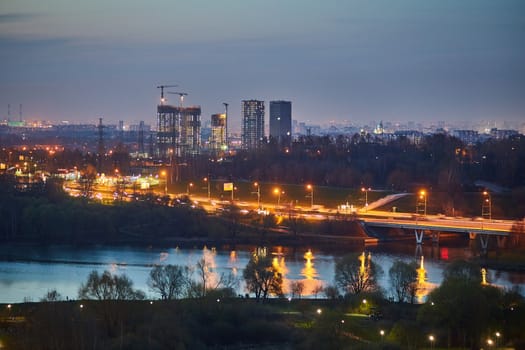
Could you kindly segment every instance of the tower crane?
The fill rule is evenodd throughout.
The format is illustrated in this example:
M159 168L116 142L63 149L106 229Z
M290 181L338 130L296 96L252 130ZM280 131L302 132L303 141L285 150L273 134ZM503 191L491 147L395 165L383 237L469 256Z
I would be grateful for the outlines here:
M166 100L164 97L164 88L175 87L179 86L177 85L160 85L156 87L159 89L161 89L161 92L160 101L162 105Z
M187 96L188 94L189 93L181 92L166 92L169 94L176 94L180 96L180 107L183 107L184 96Z

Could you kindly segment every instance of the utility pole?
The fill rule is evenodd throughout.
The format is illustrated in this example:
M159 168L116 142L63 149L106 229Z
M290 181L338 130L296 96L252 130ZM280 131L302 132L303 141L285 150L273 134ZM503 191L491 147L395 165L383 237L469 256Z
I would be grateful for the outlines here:
M228 133L228 106L229 104L225 102L223 102L223 104L225 108L225 114L226 118L225 125L225 142L227 147L229 148Z
M98 157L98 169L96 169L100 172L102 172L102 161L105 154L104 142L103 137L103 129L104 127L102 123L103 118L101 116L99 119L99 123L97 127L98 129L98 145L97 149Z

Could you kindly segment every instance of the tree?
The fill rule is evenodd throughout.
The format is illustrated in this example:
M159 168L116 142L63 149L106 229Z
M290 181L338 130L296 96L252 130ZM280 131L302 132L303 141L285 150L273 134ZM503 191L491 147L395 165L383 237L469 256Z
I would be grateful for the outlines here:
M418 288L417 281L417 263L407 263L397 259L393 264L389 271L389 276L392 289L395 298L400 302L408 301L413 304L416 292Z
M104 271L102 275L99 275L97 271L93 270L89 275L85 284L81 284L78 295L80 299L112 300L141 300L145 298L145 295L142 291L133 289L133 282L125 275L117 276L119 275L112 275L108 270Z
M324 287L322 283L320 282L312 289L312 293L314 296L316 300L317 298L319 293L323 292L324 291Z
M166 300L174 299L181 295L188 282L188 268L175 265L166 265L164 266L155 266L150 272L147 284L153 291L161 295L161 299Z
M510 245L513 247L524 247L525 245L525 219L514 221L509 238L510 240Z
M304 283L301 281L292 281L290 285L291 294L292 298L295 298L295 296L298 296L300 299L304 290Z
M335 269L335 282L338 287L346 293L357 295L363 292L367 292L369 293L379 291L378 277L382 274L382 268L369 259L365 262L364 252L362 255L350 254L341 258L336 262Z
M50 290L41 298L41 302L54 302L63 300L63 298L61 294L55 289L51 290Z
M333 285L330 285L323 288L323 292L326 297L327 298L333 300L337 299L340 295L337 286Z
M282 274L278 271L277 267L273 266L271 257L265 256L259 256L254 254L248 263L243 273L246 285L246 288L249 292L254 293L257 300L267 298L269 294L281 295L283 294L282 287L283 281Z
M469 346L473 349L479 348L479 342L483 333L487 328L492 320L502 320L500 315L502 300L501 294L497 288L490 286L482 286L481 281L480 267L473 263L461 260L457 260L450 264L443 273L444 278L442 284L431 293L428 298L429 301L418 311L418 321L437 327L446 328L448 332L448 345L460 345L464 347Z
M443 277L444 281L449 281L453 280L462 281L468 283L480 284L482 280L481 273L481 267L475 263L463 260L456 260L451 263L443 272Z
M219 274L213 271L213 266L207 259L203 258L196 263L195 268L197 275L197 280L188 279L188 281L186 293L188 297L204 297L211 291L216 291L221 289L228 294L227 292L235 289L238 281L232 273L226 274L223 273Z

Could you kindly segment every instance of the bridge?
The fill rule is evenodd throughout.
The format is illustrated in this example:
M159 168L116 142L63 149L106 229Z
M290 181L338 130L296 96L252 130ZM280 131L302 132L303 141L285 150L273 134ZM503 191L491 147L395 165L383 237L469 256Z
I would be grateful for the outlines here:
M440 215L408 215L405 213L395 213L375 211L368 212L364 215L361 212L360 219L365 227L374 227L395 228L409 230L413 230L415 235L416 243L422 244L425 232L430 232L433 242L438 242L440 232L447 232L463 234L468 234L471 239L480 238L482 248L487 250L489 237L497 237L498 245L502 245L506 237L510 235L514 221L508 220L495 220L447 217Z

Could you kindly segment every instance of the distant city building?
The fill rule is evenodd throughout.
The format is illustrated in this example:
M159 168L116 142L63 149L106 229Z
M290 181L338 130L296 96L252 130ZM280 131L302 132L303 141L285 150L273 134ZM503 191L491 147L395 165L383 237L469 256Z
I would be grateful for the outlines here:
M270 125L269 132L270 139L276 140L279 146L284 147L290 147L291 143L292 131L292 105L290 101L270 101L269 122Z
M201 110L200 106L179 107L168 105L158 105L157 110L157 143L158 153L160 157L167 158L171 156L188 157L196 155L200 153L201 140L200 135L200 131L201 121L200 123Z
M265 135L264 132L264 116L265 112L264 101L254 100L242 100L242 125L241 129L242 135L242 148L248 150L258 149Z
M421 142L425 135L421 132L416 130L399 130L394 132L394 137L400 139L398 138L404 137L412 143L417 145Z
M226 129L227 117L225 113L220 114L215 114L211 115L211 133L209 141L209 147L212 154L217 155L227 150L226 135Z
M518 131L514 130L506 130L494 128L493 127L490 131L490 135L491 137L499 140L500 139L505 139L518 135Z
M473 130L453 130L451 134L455 137L459 139L466 144L470 145L474 144L479 141L479 135L477 131Z
M383 123L381 120L380 122L376 127L373 132L375 133L373 134L379 135L383 135L384 131Z

